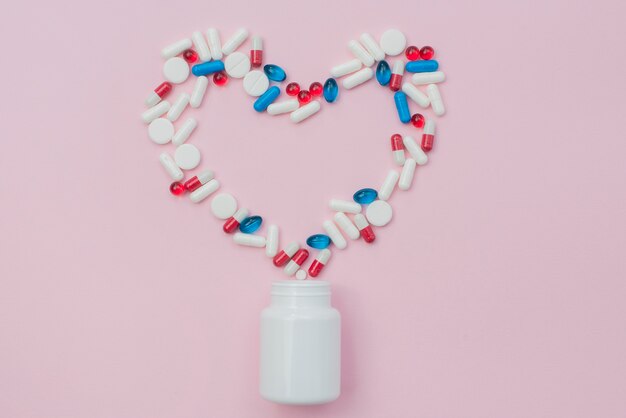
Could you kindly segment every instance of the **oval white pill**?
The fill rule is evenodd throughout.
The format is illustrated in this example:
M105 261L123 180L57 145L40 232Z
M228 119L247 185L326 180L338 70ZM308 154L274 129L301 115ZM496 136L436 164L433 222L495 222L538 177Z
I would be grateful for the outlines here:
M235 198L231 194L227 193L220 193L213 198L211 202L211 210L214 216L215 216L219 219L227 219L234 215L237 210L237 202Z
M184 144L177 147L175 151L174 158L177 165L182 169L186 170L190 170L195 168L199 165L201 157L200 151L193 145L189 144Z
M380 42L380 46L384 52L388 55L395 56L401 54L404 50L406 46L406 38L403 33L396 29L391 29L384 32L381 37Z
M392 218L393 214L392 208L386 201L380 200L376 200L369 205L366 210L366 216L369 223L375 226L384 226L390 222Z
M269 80L263 71L254 70L247 73L244 78L243 83L244 89L246 93L254 97L257 97L261 95L268 89L269 85Z
M176 84L180 84L187 80L190 70L188 63L182 58L178 57L173 57L166 61L163 67L163 74L166 80Z
M172 123L168 119L162 118L158 118L150 122L148 129L148 135L152 141L158 144L165 144L169 142L174 134L174 127Z
M228 75L233 78L242 78L250 71L251 65L248 55L241 52L233 52L232 54L228 55L224 62L225 70Z

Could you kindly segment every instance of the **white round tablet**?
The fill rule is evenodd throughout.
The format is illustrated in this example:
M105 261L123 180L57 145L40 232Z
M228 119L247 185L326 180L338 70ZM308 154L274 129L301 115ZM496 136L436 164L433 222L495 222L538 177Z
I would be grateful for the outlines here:
M404 50L406 45L406 38L403 33L396 29L389 29L382 34L380 41L380 45L385 54L389 55L394 56L401 54Z
M390 222L392 218L393 213L392 208L386 201L381 200L377 200L368 205L366 212L366 216L369 223L375 226L384 226Z
M224 62L225 70L228 75L233 78L242 78L250 71L251 65L248 55L241 52L233 52L232 54L228 55Z
M220 193L213 198L211 204L211 208L212 212L217 218L222 219L227 219L234 215L237 210L237 202L235 198L230 194L226 193Z
M158 144L165 144L169 142L172 138L174 134L174 127L171 121L167 119L163 118L157 118L150 123L148 129L148 135L152 141Z
M200 151L193 145L189 144L184 144L177 147L175 151L174 158L177 165L182 169L186 170L190 170L195 168L199 165L201 157Z
M166 61L163 67L163 74L166 80L176 84L182 83L187 80L190 70L188 63L182 58L178 57L173 57Z
M297 280L305 280L307 277L308 276L306 271L302 269L299 269L295 274Z
M244 78L243 83L244 89L246 93L254 97L257 97L261 95L268 89L269 85L269 80L263 71L258 70L254 70L247 73Z

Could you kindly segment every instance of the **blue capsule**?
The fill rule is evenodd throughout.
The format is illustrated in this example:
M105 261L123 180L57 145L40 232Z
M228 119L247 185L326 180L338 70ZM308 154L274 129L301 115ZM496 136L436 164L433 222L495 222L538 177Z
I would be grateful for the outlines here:
M323 95L325 99L328 103L333 103L337 99L339 91L337 83L334 78L328 78L324 84L323 89Z
M266 110L268 106L274 102L281 92L279 86L272 86L255 101L253 107L258 112L262 112Z
M313 248L320 249L324 249L328 247L330 245L331 241L329 236L322 234L317 234L310 236L306 241L307 245Z
M268 78L273 81L280 82L284 81L286 78L286 74L284 70L280 67L276 65L272 64L268 64L264 66L264 71Z
M376 200L378 196L378 194L376 190L369 188L361 189L354 193L353 199L356 203L363 204L369 204Z
M249 234L253 233L259 229L262 223L262 218L259 216L251 216L243 219L243 220L240 224L239 228L241 232Z
M411 115L409 109L406 93L399 91L394 94L394 99L400 121L403 123L409 123L411 119Z
M381 60L378 64L376 70L376 78L381 86L385 86L389 84L392 75L391 70L389 64L385 60Z
M408 62L405 66L405 70L408 72L418 73L425 72L432 72L437 71L438 67L438 62L435 60L419 60L417 61L412 61Z
M216 73L224 70L225 68L223 61L217 60L194 65L192 68L192 74L196 76L201 76Z

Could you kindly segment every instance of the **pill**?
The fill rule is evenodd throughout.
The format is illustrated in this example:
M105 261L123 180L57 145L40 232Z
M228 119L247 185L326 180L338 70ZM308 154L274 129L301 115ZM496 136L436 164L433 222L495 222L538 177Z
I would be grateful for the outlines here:
M431 46L425 46L421 48L420 53L420 57L424 60L431 60L434 55L435 51L434 50Z
M306 280L307 278L307 274L305 270L301 269L300 269L296 271L295 276L297 280Z
M353 240L360 238L360 233L356 227L344 212L338 212L334 215L334 219L337 224L346 235Z
M405 155L404 150L405 148L403 142L402 136L398 134L393 134L391 137L391 147L394 161L398 166L403 166L405 162Z
M182 171L176 164L173 158L166 152L160 154L159 160L162 165L170 177L174 180L179 181L183 179L184 175Z
M239 226L242 221L248 216L248 210L244 208L239 208L233 215L227 219L223 225L223 231L226 233L231 233L235 231Z
M192 38L193 44L198 54L201 61L208 61L212 59L208 45L204 36L200 31L193 31Z
M427 155L411 136L405 136L403 139L403 143L405 147L408 151L413 159L415 160L418 165L423 165L427 163L428 159Z
M222 50L221 43L218 30L214 28L209 28L207 31L208 44L210 49L211 55L214 60L221 60L223 56Z
M299 244L297 242L293 242L288 244L285 248L275 255L273 259L273 263L276 267L280 267L287 263L294 255L300 248Z
M316 234L308 237L306 241L307 245L311 247L311 248L322 249L327 248L330 244L331 243L330 239L331 238L326 235L322 234Z
M394 99L399 119L403 123L410 123L411 115L409 109L407 99L407 95L403 92L399 91L394 94Z
M290 118L294 123L298 123L304 120L318 112L320 110L321 106L319 101L315 100L305 105L294 111L290 114Z
M286 78L286 74L284 70L280 66L273 64L268 64L263 67L264 71L269 80L280 82L284 81Z
M234 52L227 57L224 61L224 65L226 73L231 77L236 78L243 78L250 70L251 65L250 60L246 54L239 52Z
M333 211L342 212L355 213L360 213L362 209L360 204L354 202L337 199L331 199L329 202L329 206Z
M379 191L378 196L379 199L384 201L389 199L398 181L400 174L394 170L390 170L383 183Z
M192 46L192 41L187 38L181 40L167 46L162 49L161 54L162 58L168 59L176 56L180 54L185 50Z
M372 57L377 61L384 60L385 54L378 43L371 35L367 33L363 33L360 37L361 42Z
M358 59L367 67L369 67L373 65L375 61L374 59L358 41L352 40L348 43L348 47L354 56Z
M309 251L305 249L299 249L293 256L291 260L289 261L284 269L286 275L291 276L296 273L296 272L309 256Z
M298 94L297 98L300 104L303 105L308 103L311 102L311 101L313 97L311 93L307 90L301 90Z
M253 105L254 110L258 112L263 112L277 99L281 92L279 86L272 86L264 93L256 99Z
M145 104L150 107L154 106L162 100L172 89L172 84L166 81L162 83L154 89L145 101Z
M371 226L363 214L358 214L354 216L354 221L359 231L360 235L366 243L370 243L374 241L376 237Z
M312 277L317 277L329 260L332 252L328 249L322 249L317 256L310 266L309 269L309 275Z
M435 121L430 119L426 121L422 137L421 147L424 151L428 152L428 151L432 150L434 144L435 134Z
M425 121L425 119L422 114L416 113L411 116L411 124L417 128L423 128Z
M169 188L171 193L172 194L176 196L179 196L185 193L185 189L182 183L181 183L177 181L172 183L171 184Z
M345 239L333 221L328 220L323 223L323 227L327 234L330 238L334 245L339 249L346 249L347 243Z
M245 218L240 222L239 229L241 232L250 234L255 232L261 227L262 223L262 217L256 215L254 216L250 216Z
M198 203L202 201L219 189L220 184L218 180L214 179L210 179L207 183L202 185L190 194L190 200L194 203Z
M445 81L445 76L444 72L440 71L432 71L434 72L417 73L412 76L412 82L417 85L424 85L438 83Z
M214 216L220 219L224 220L229 218L234 215L237 210L237 202L234 196L228 193L219 193L212 199L211 204L211 210Z
M339 91L337 83L334 78L328 78L325 82L323 86L323 95L325 100L329 103L335 102L338 96Z
M170 110L170 104L167 100L163 100L154 106L148 109L142 113L141 118L145 123L149 123L158 118Z
M176 163L181 169L186 170L190 170L195 168L199 165L201 157L200 151L193 145L189 144L184 144L177 147L174 154L174 158Z
M402 91L417 104L423 108L427 108L430 104L430 100L428 96L411 83L405 82L402 86Z
M214 61L206 62L194 65L191 70L195 76L202 76L211 74L219 72L225 70L224 62L220 60Z
M428 97L434 113L438 116L442 116L445 112L445 108L442 100L438 86L435 84L428 84L427 89Z
M188 79L189 73L189 64L182 58L178 57L174 57L169 59L164 63L163 70L163 74L165 79L173 83L178 84L182 83Z
M169 142L174 134L174 127L172 123L168 119L162 118L158 118L150 122L148 129L148 134L151 140L157 144L165 144Z
M394 29L390 29L383 33L380 39L380 44L381 48L385 54L389 55L394 56L401 54L404 50L406 46L406 39L403 33L398 30Z
M232 53L247 39L248 35L248 30L244 28L240 28L223 44L222 48L222 52L224 55L228 55Z
M385 86L389 84L391 77L391 70L389 64L385 60L381 60L377 65L376 74L376 78L378 82L381 86Z
M194 63L199 60L198 59L198 55L196 51L192 49L188 49L183 52L182 56L184 60L188 63Z
M364 204L368 204L374 201L378 196L377 191L371 188L363 188L354 193L353 200L360 205Z
M418 47L411 45L413 46L408 46L405 51L405 55L408 60L410 61L414 61L419 59L420 57L420 51Z
M214 173L210 170L203 170L203 171L189 179L190 180L185 181L184 186L185 190L189 192L193 192L214 178Z
M322 95L323 91L323 85L319 82L312 82L309 88L310 93L315 97Z
M174 135L172 139L172 143L177 146L183 144L190 136L197 126L197 120L190 116L178 130Z
M343 87L347 89L351 89L367 81L373 77L374 73L371 68L367 67L362 69L355 73L349 76L343 80Z
M275 225L269 225L268 228L266 240L266 255L273 258L277 254L278 250L279 236L279 228Z
M366 217L369 223L375 226L384 226L390 222L392 218L393 212L391 206L385 201L381 200L377 200L368 206L366 212Z
M221 72L214 73L213 76L213 80L214 84L218 86L222 86L226 85L229 79L227 74L223 71L219 71Z
M435 60L419 60L417 61L412 61L406 64L405 69L406 71L415 73L432 72L437 71L438 67L438 62Z
M255 36L252 40L252 48L250 51L250 59L252 67L259 67L262 65L263 57L263 44L262 40L259 36Z
M253 70L246 74L243 80L243 85L245 92L251 96L256 97L261 95L268 89L269 85L269 80L263 71L257 70Z
M233 241L237 244L241 245L246 246L261 248L265 247L266 243L265 237L258 235L247 234L238 232L233 235Z
M399 91L402 83L402 79L404 72L404 61L398 59L394 64L389 84L391 91Z
M273 103L267 107L267 113L271 115L277 115L291 112L299 108L299 101L296 99L291 99L280 102Z
M300 85L296 82L291 82L287 85L285 90L287 95L292 96L297 96L301 90Z
M191 94L190 101L190 106L193 108L198 108L201 104L205 95L208 85L208 78L205 76L199 76L196 80Z
M177 99L171 107L167 113L167 118L173 122L177 120L188 105L190 100L190 96L186 93L181 93Z
M413 158L408 158L405 163L401 171L401 172L398 184L399 189L404 190L408 190L411 186L414 176L416 166L416 162Z
M330 73L332 77L338 78L351 73L357 71L362 68L362 62L358 59L354 59L338 65L330 69Z

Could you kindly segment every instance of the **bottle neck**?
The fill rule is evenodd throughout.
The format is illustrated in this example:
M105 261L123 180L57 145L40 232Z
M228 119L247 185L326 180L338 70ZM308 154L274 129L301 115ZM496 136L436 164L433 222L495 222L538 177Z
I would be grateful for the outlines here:
M273 282L271 297L272 306L279 307L331 307L330 297L331 295L330 288L330 283L322 281L305 281L286 280Z

